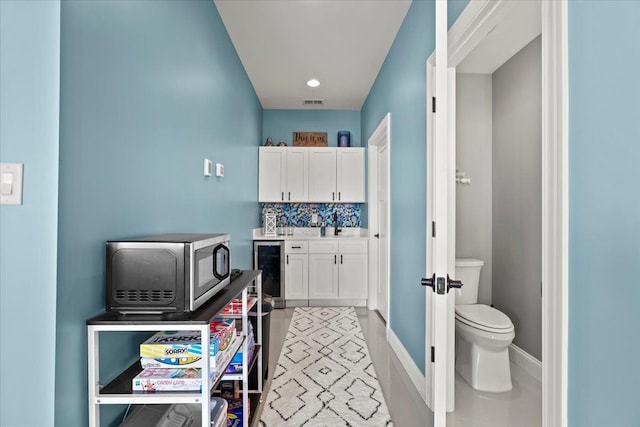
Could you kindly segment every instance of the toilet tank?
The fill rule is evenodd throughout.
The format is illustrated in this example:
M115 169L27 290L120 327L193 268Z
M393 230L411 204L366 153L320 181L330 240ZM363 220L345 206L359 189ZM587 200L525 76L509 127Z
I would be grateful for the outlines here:
M463 286L460 290L455 290L455 304L476 304L478 297L478 289L480 272L484 262L481 260L469 258L461 258L455 260L455 279L462 281Z

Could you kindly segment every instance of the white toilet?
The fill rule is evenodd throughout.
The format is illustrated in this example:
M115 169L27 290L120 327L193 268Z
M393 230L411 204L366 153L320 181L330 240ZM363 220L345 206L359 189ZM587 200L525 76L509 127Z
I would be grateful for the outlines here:
M476 390L491 392L504 392L512 389L508 348L515 336L514 327L508 316L493 307L477 303L478 289L480 271L485 262L475 259L456 259L455 278L462 281L463 287L455 293L456 369L467 382Z

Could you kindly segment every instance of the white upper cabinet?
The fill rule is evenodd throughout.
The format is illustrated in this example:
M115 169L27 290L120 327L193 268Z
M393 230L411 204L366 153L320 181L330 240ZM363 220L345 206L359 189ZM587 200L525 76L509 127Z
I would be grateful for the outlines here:
M308 202L308 175L309 163L308 150L301 148L259 147L259 202Z
M286 152L278 147L260 147L259 152L259 202L280 202L284 201L284 193L286 186Z
M336 185L336 149L332 148L311 148L309 155L310 164L309 168L310 172L309 179L309 200L315 202L337 202Z
M286 186L285 201L290 202L305 202L309 200L308 195L309 158L308 150L303 148L286 148Z
M322 147L259 147L259 202L305 202L328 203L365 203L365 149L360 147L348 148Z
M364 149L360 148L339 148L337 151L337 202L356 203L365 202L365 162Z

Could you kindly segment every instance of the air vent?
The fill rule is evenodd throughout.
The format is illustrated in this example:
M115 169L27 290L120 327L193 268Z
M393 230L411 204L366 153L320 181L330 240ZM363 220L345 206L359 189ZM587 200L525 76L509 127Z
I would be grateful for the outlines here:
M115 299L118 303L125 304L147 303L152 304L166 304L172 302L174 298L174 294L173 291L167 290L133 290L116 290L115 295Z
M324 104L324 100L322 99L304 99L303 102L304 105L322 105Z

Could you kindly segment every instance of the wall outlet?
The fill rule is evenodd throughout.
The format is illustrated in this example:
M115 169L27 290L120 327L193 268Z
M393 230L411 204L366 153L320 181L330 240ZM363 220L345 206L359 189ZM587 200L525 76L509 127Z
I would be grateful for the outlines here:
M312 214L311 221L312 224L316 225L318 222L318 214Z
M224 165L220 163L216 163L216 176L219 177L224 177Z

